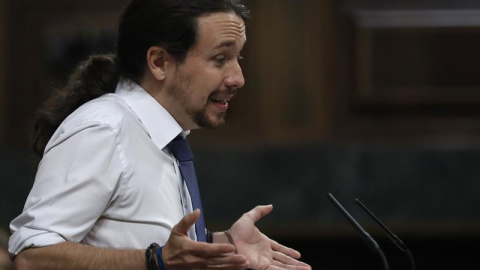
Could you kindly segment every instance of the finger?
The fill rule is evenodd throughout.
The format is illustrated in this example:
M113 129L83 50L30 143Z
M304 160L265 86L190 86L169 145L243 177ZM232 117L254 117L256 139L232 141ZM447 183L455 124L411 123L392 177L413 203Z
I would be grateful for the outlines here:
M224 256L229 254L233 254L235 250L234 246L230 244L215 244L209 243L211 244L200 242L196 242L192 241L191 245L187 248L185 246L186 251L198 257L207 257Z
M225 254L213 257L205 256L195 256L194 254L190 254L189 259L187 264L184 264L185 269L196 269L219 268L223 268L226 266L230 266L226 269L238 268L243 269L248 266L248 262L244 256L230 253L231 254Z
M293 258L297 259L301 258L301 253L293 249L280 244L279 243L275 241L270 239L271 242L271 246L274 251L277 251L282 253Z
M296 266L288 265L282 263L277 261L273 261L272 264L273 265L279 268L279 269L288 270L296 270Z
M208 264L207 269L222 270L243 270L247 268L248 266L248 264L239 264L241 265L235 264L228 264L224 265L209 265Z
M269 265L265 270L284 270L284 268L281 268L273 264Z
M230 254L228 255L209 257L205 258L210 266L235 265L243 265L247 264L247 260L244 255Z
M267 205L263 206L257 206L253 209L245 214L246 215L250 217L254 223L261 219L263 217L270 213L273 209L273 205Z
M184 235L188 235L189 228L197 221L200 215L200 211L201 210L197 209L195 211L183 217L178 224L176 224L172 230L172 232L175 232Z
M198 270L209 269L226 269L231 270L235 269L242 270L247 268L249 264L227 264L215 265L211 265L210 262L203 260L198 260L196 261L180 265L177 266L176 269L194 269Z
M273 257L274 261L277 261L285 265L298 266L300 266L309 268L310 267L309 265L305 263L294 259L282 253L278 252L274 252Z
M311 270L311 267L307 265L308 266L300 266L284 264L278 261L273 261L272 265L276 267L278 268L276 269L289 270Z

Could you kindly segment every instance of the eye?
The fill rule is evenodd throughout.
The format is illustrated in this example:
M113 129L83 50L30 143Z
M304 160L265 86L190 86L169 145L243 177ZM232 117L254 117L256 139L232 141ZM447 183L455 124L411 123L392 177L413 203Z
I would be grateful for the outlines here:
M214 60L217 64L223 65L226 61L226 57L223 55L219 55L215 57Z

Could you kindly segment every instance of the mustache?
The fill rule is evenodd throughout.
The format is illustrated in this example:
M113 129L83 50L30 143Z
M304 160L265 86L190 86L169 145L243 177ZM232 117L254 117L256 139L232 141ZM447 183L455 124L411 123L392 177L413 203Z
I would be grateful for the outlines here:
M235 96L237 93L238 89L236 88L228 88L225 90L216 90L211 93L210 96L226 95L231 96Z

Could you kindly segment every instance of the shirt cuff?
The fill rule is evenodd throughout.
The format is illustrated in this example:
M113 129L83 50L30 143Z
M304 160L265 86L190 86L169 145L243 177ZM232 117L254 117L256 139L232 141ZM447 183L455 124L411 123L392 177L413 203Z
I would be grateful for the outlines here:
M10 237L9 242L9 252L11 257L18 255L21 251L27 248L34 247L43 247L61 243L66 242L66 241L63 237L56 233L45 231L27 228L23 227L17 231Z

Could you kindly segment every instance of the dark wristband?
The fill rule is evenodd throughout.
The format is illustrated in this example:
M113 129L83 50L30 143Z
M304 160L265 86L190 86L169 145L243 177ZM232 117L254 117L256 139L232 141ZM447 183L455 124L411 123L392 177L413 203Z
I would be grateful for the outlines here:
M161 270L166 270L166 268L163 261L162 255L163 247L159 246L156 250L155 253L158 264L158 269Z
M159 269L158 262L156 254L156 250L158 250L159 246L157 243L153 243L149 245L150 246L146 249L145 256L146 260L147 270L157 270Z
M206 242L209 243L213 243L213 232L209 231L207 231L206 238Z

